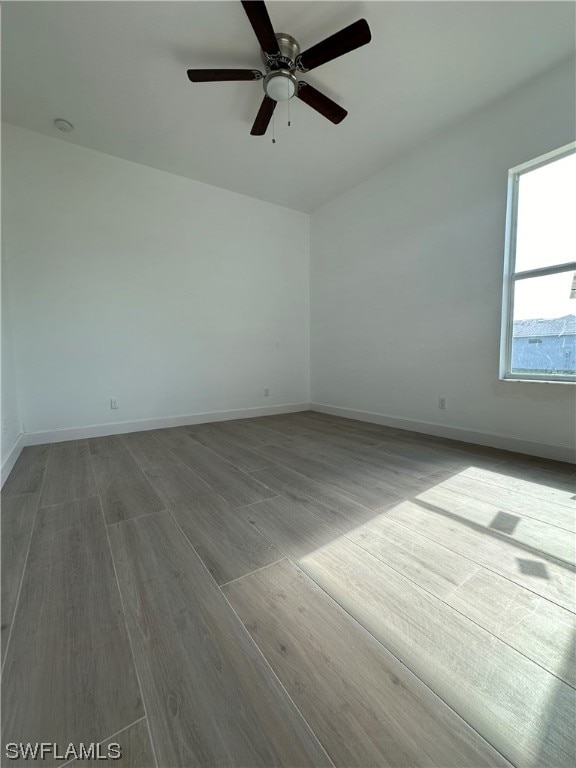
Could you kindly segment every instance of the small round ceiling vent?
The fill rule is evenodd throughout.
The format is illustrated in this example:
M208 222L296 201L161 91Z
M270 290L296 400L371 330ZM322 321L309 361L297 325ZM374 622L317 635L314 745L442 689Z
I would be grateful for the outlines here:
M75 127L68 121L64 119L59 118L54 120L53 125L59 130L63 132L71 132Z

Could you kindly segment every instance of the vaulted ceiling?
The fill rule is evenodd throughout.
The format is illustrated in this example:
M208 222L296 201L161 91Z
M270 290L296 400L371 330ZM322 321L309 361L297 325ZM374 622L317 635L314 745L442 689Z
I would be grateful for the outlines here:
M288 103L279 104L275 114L275 145L271 141L271 129L265 137L252 137L249 132L263 95L261 82L190 84L185 73L188 67L260 68L259 46L239 1L225 2L11 2L3 3L3 120L103 152L299 210L311 211L378 171L397 153L539 74L574 52L574 3L557 2L269 2L268 8L275 31L292 33L304 49L359 18L369 20L373 42L302 77L348 109L350 115L336 127L300 101L290 100L291 127L287 127ZM60 134L52 124L58 116L74 123L74 133Z

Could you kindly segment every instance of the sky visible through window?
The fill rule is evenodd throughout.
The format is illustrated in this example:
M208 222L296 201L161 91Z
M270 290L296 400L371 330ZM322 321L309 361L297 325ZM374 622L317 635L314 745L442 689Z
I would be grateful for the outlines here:
M576 313L576 300L570 298L572 284L574 272L570 271L544 277L524 279L516 283L514 303L514 320L533 319L544 319L557 318Z
M519 272L574 261L576 256L576 153L567 156L521 175L519 181L516 256L515 272ZM530 278L517 282L514 300L514 320L545 318L556 318L576 313L576 299L570 297L574 272L569 272L538 278Z

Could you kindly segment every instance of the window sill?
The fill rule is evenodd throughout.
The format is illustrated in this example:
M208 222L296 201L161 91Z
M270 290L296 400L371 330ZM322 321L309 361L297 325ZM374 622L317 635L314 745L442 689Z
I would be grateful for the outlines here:
M522 378L500 377L499 380L503 382L520 383L550 384L555 385L570 385L574 386L576 383L576 381L559 380L534 379L530 378L526 379Z

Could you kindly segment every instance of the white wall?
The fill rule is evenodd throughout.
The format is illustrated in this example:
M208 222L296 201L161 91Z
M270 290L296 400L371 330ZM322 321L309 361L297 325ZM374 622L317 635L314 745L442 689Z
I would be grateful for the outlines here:
M2 260L1 323L1 414L2 421L1 446L1 465L7 460L18 439L21 432L21 425L13 353L12 327L9 295L8 290L8 276L3 256Z
M309 233L306 215L6 125L4 129L4 240L9 269L15 356L25 432L33 432L309 401ZM110 411L109 398L119 398L120 410ZM264 387L270 387L270 397L263 397Z
M574 385L504 382L498 380L499 341L507 181L507 169L575 139L575 69L570 61L398 159L384 171L311 215L311 316L312 402L381 414L388 417L435 423L555 445L573 446L575 429L575 398ZM447 397L447 411L438 411L438 396Z
M574 140L574 66L570 62L397 159L387 169L311 216L312 282L309 287L308 216L10 126L3 128L4 246L8 266L12 335L3 300L2 405L10 430L3 443L3 459L20 430L39 432L113 424L309 401L309 288L312 302L312 402L422 423L488 433L566 447L574 443L575 402L573 385L499 382L498 353L507 168ZM447 397L447 411L436 408L439 395ZM120 399L120 410L109 409L111 396ZM11 363L13 334L16 375Z

